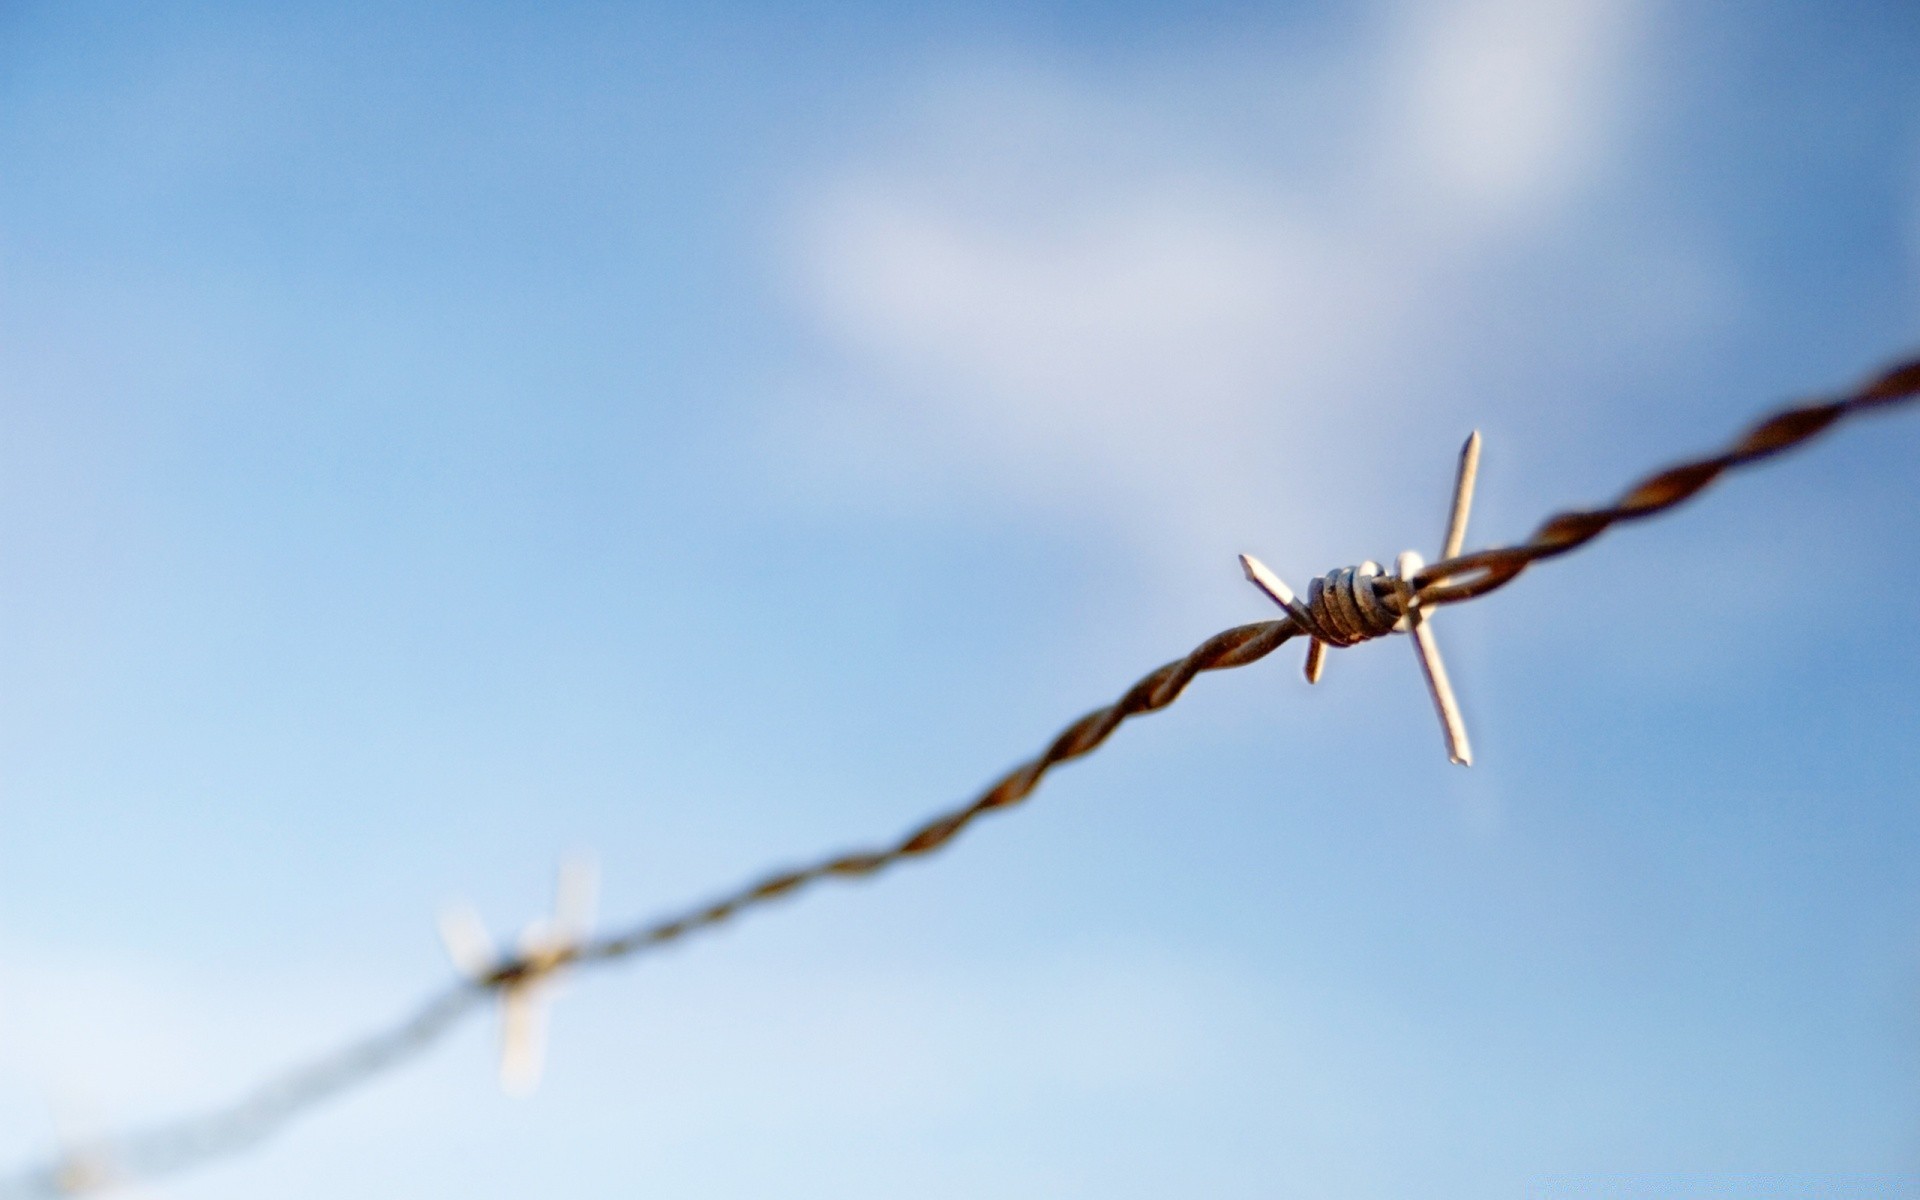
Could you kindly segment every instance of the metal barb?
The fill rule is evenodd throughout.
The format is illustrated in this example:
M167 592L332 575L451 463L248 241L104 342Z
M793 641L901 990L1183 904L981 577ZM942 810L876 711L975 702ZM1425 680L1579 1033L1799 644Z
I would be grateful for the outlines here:
M1460 453L1449 516L1440 556L1442 560L1455 558L1463 548L1476 483L1482 439L1479 430L1474 430L1465 442Z
M498 992L501 1012L500 1077L502 1089L511 1095L527 1095L537 1086L543 1066L548 992L561 968L576 960L589 935L598 874L591 859L576 856L561 863L552 918L529 925L522 934L514 957L500 958L478 915L462 903L443 910L438 924L442 939L454 966L474 984Z
M1450 762L1465 766L1472 766L1472 752L1461 713L1427 615L1416 603L1407 612L1405 621L1432 700L1442 725ZM1414 551L1405 551L1398 557L1396 572L1400 579L1408 580L1424 566L1423 559Z
M1315 637L1309 643L1304 665L1305 678L1309 684L1317 684L1321 677L1324 665L1327 644Z
M1251 555L1241 554L1240 561L1246 578L1289 613L1299 630L1310 638L1304 668L1305 678L1309 684L1317 684L1323 671L1327 643L1316 635L1317 621L1309 605L1302 603L1291 589L1273 571Z
M1251 555L1241 554L1239 558L1246 578L1289 613L1300 631L1312 636L1318 627L1313 615L1290 588L1273 571Z
M1378 566L1370 562L1313 580L1308 601L1304 604L1276 574L1250 555L1240 555L1246 577L1289 613L1297 627L1311 637L1303 670L1310 685L1320 681L1329 644L1352 645L1390 631L1410 634L1426 683L1442 725L1451 763L1471 766L1472 754L1464 723L1440 651L1412 578L1426 565L1418 554L1409 550L1398 557L1392 610L1384 610L1371 580L1377 577ZM1475 430L1461 447L1443 541L1442 560L1455 557L1464 543L1475 489L1482 438Z
M1441 721L1451 763L1469 767L1472 762L1472 752L1463 719L1426 613L1416 598L1408 604L1406 620L1434 704ZM1462 445L1440 557L1443 561L1458 556L1464 545L1476 486L1482 438L1476 429ZM1400 555L1396 573L1407 582L1425 566L1418 555L1410 551Z

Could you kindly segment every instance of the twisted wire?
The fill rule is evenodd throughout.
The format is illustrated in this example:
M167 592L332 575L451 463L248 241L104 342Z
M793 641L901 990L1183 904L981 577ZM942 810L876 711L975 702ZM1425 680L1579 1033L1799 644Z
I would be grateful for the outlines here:
M487 997L488 988L465 983L435 995L399 1022L262 1084L230 1105L193 1117L103 1140L79 1144L57 1160L0 1184L0 1196L18 1197L74 1195L179 1172L203 1162L235 1155L268 1137L290 1119L418 1055Z
M1063 731L1041 754L1006 773L970 803L929 820L894 843L878 849L841 854L805 868L777 873L693 911L581 946L574 958L580 961L615 959L679 938L732 917L741 909L791 894L822 879L869 877L901 862L939 850L980 816L1017 805L1029 797L1052 767L1090 753L1108 739L1125 719L1169 706L1201 672L1241 667L1262 659L1300 631L1291 617L1232 628L1209 639L1182 659L1166 664L1140 680L1117 702L1088 714Z
M726 921L744 909L784 897L828 878L863 878L943 847L980 816L1013 806L1028 798L1051 768L1094 751L1128 718L1169 706L1201 672L1245 666L1266 657L1298 632L1289 618L1235 627L1210 638L1185 657L1167 664L1138 681L1121 699L1076 721L1035 758L1006 773L970 803L931 819L894 842L874 849L840 854L805 868L776 873L692 910L565 949L536 964L522 959L506 961L482 979L441 994L402 1023L280 1077L227 1107L176 1123L139 1131L108 1142L80 1146L59 1160L0 1185L0 1197L70 1196L131 1179L152 1179L245 1150L303 1112L421 1053L493 991L547 970L630 957Z
M1301 633L1345 646L1382 635L1413 605L1455 604L1501 588L1534 563L1585 545L1614 524L1663 512L1693 497L1725 472L1800 446L1846 417L1920 397L1920 358L1885 371L1845 396L1785 410L1757 423L1719 455L1679 464L1640 480L1607 508L1563 512L1550 517L1523 544L1457 555L1427 566L1405 581L1382 575L1376 563L1341 569L1313 582L1303 620L1295 615L1226 630L1138 681L1118 701L1079 718L1039 755L1008 771L971 802L932 818L894 842L767 876L701 906L578 945L541 963L511 960L483 979L437 995L402 1022L258 1087L235 1103L189 1119L85 1146L1 1185L0 1196L61 1196L178 1171L255 1145L296 1116L422 1053L490 993L537 973L572 964L603 963L638 955L829 879L861 879L947 846L976 819L1026 801L1052 768L1096 750L1129 718L1167 707L1203 672L1251 665Z
M1478 551L1441 560L1416 573L1412 581L1420 604L1427 606L1454 603L1482 596L1506 585L1534 563L1585 545L1615 524L1661 513L1690 499L1729 470L1751 464L1805 444L1846 417L1912 400L1920 390L1920 358L1893 366L1847 394L1824 401L1784 409L1755 423L1722 453L1674 465L1637 481L1606 508L1564 511L1548 518L1520 545Z

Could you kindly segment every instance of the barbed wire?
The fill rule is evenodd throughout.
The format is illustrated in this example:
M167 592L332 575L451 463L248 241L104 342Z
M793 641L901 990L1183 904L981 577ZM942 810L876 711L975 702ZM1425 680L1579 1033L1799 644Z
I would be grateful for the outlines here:
M251 1148L296 1117L418 1056L488 997L555 970L630 958L707 929L828 879L864 879L947 846L976 819L1028 800L1051 769L1096 750L1128 719L1170 706L1201 673L1251 665L1297 636L1326 636L1350 645L1346 626L1379 637L1393 627L1385 619L1370 623L1348 610L1340 632L1328 628L1329 618L1347 604L1365 610L1381 605L1392 618L1477 598L1504 586L1535 563L1586 545L1615 524L1663 513L1695 496L1726 472L1804 445L1845 418L1920 398L1919 357L1886 370L1846 395L1782 410L1753 425L1722 453L1668 467L1633 484L1609 507L1555 513L1518 545L1450 555L1403 578L1351 567L1316 580L1312 605L1288 604L1288 616L1225 630L1139 680L1118 700L1075 721L1038 755L1007 772L967 804L939 814L890 844L833 856L806 867L776 873L676 915L530 957L510 957L490 971L436 995L397 1023L259 1086L232 1103L196 1116L72 1147L58 1158L0 1183L0 1196L38 1197L72 1195L171 1174Z
M1730 469L1755 463L1806 443L1842 419L1880 407L1911 401L1920 391L1920 359L1889 368L1846 396L1780 410L1752 426L1722 454L1670 466L1633 484L1610 508L1564 511L1545 520L1524 544L1455 556L1425 567L1413 580L1423 605L1449 604L1483 595L1505 585L1535 562L1577 549L1619 522L1644 518L1668 510L1697 494ZM1455 576L1479 570L1481 577L1454 584Z
M238 1154L272 1134L289 1119L419 1054L488 996L486 987L465 984L438 994L395 1025L365 1037L322 1058L269 1081L227 1107L120 1138L77 1144L52 1163L14 1178L0 1189L0 1196L70 1196L173 1174L202 1162Z

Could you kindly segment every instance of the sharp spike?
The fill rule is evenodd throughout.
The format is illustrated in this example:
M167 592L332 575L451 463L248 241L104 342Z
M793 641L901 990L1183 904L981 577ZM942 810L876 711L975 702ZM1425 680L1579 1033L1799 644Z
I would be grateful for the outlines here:
M1302 632L1312 635L1316 624L1311 615L1290 588L1269 568L1251 555L1241 554L1240 561L1246 578L1289 613Z
M1440 555L1442 561L1459 555L1463 547L1475 488L1482 440L1480 432L1475 429L1465 442L1460 453L1449 516Z
M1304 666L1305 678L1309 684L1317 684L1321 677L1325 661L1326 643L1314 637L1309 644Z
M1423 611L1416 605L1408 611L1406 619L1429 692L1442 725L1450 761L1458 765L1471 766L1472 753L1463 718L1453 691L1436 639ZM1408 551L1399 556L1396 569L1401 578L1411 578L1424 564L1418 554Z

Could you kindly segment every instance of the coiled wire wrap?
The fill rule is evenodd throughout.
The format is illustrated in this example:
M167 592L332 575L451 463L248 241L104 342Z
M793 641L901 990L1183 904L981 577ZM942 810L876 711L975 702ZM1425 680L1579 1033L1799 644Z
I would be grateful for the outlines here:
M1380 565L1370 560L1353 567L1341 568L1310 581L1306 608L1314 623L1313 636L1334 646L1348 647L1389 634L1403 627L1402 618L1410 592L1399 579L1383 575ZM1379 582L1389 583L1386 600L1376 591Z

